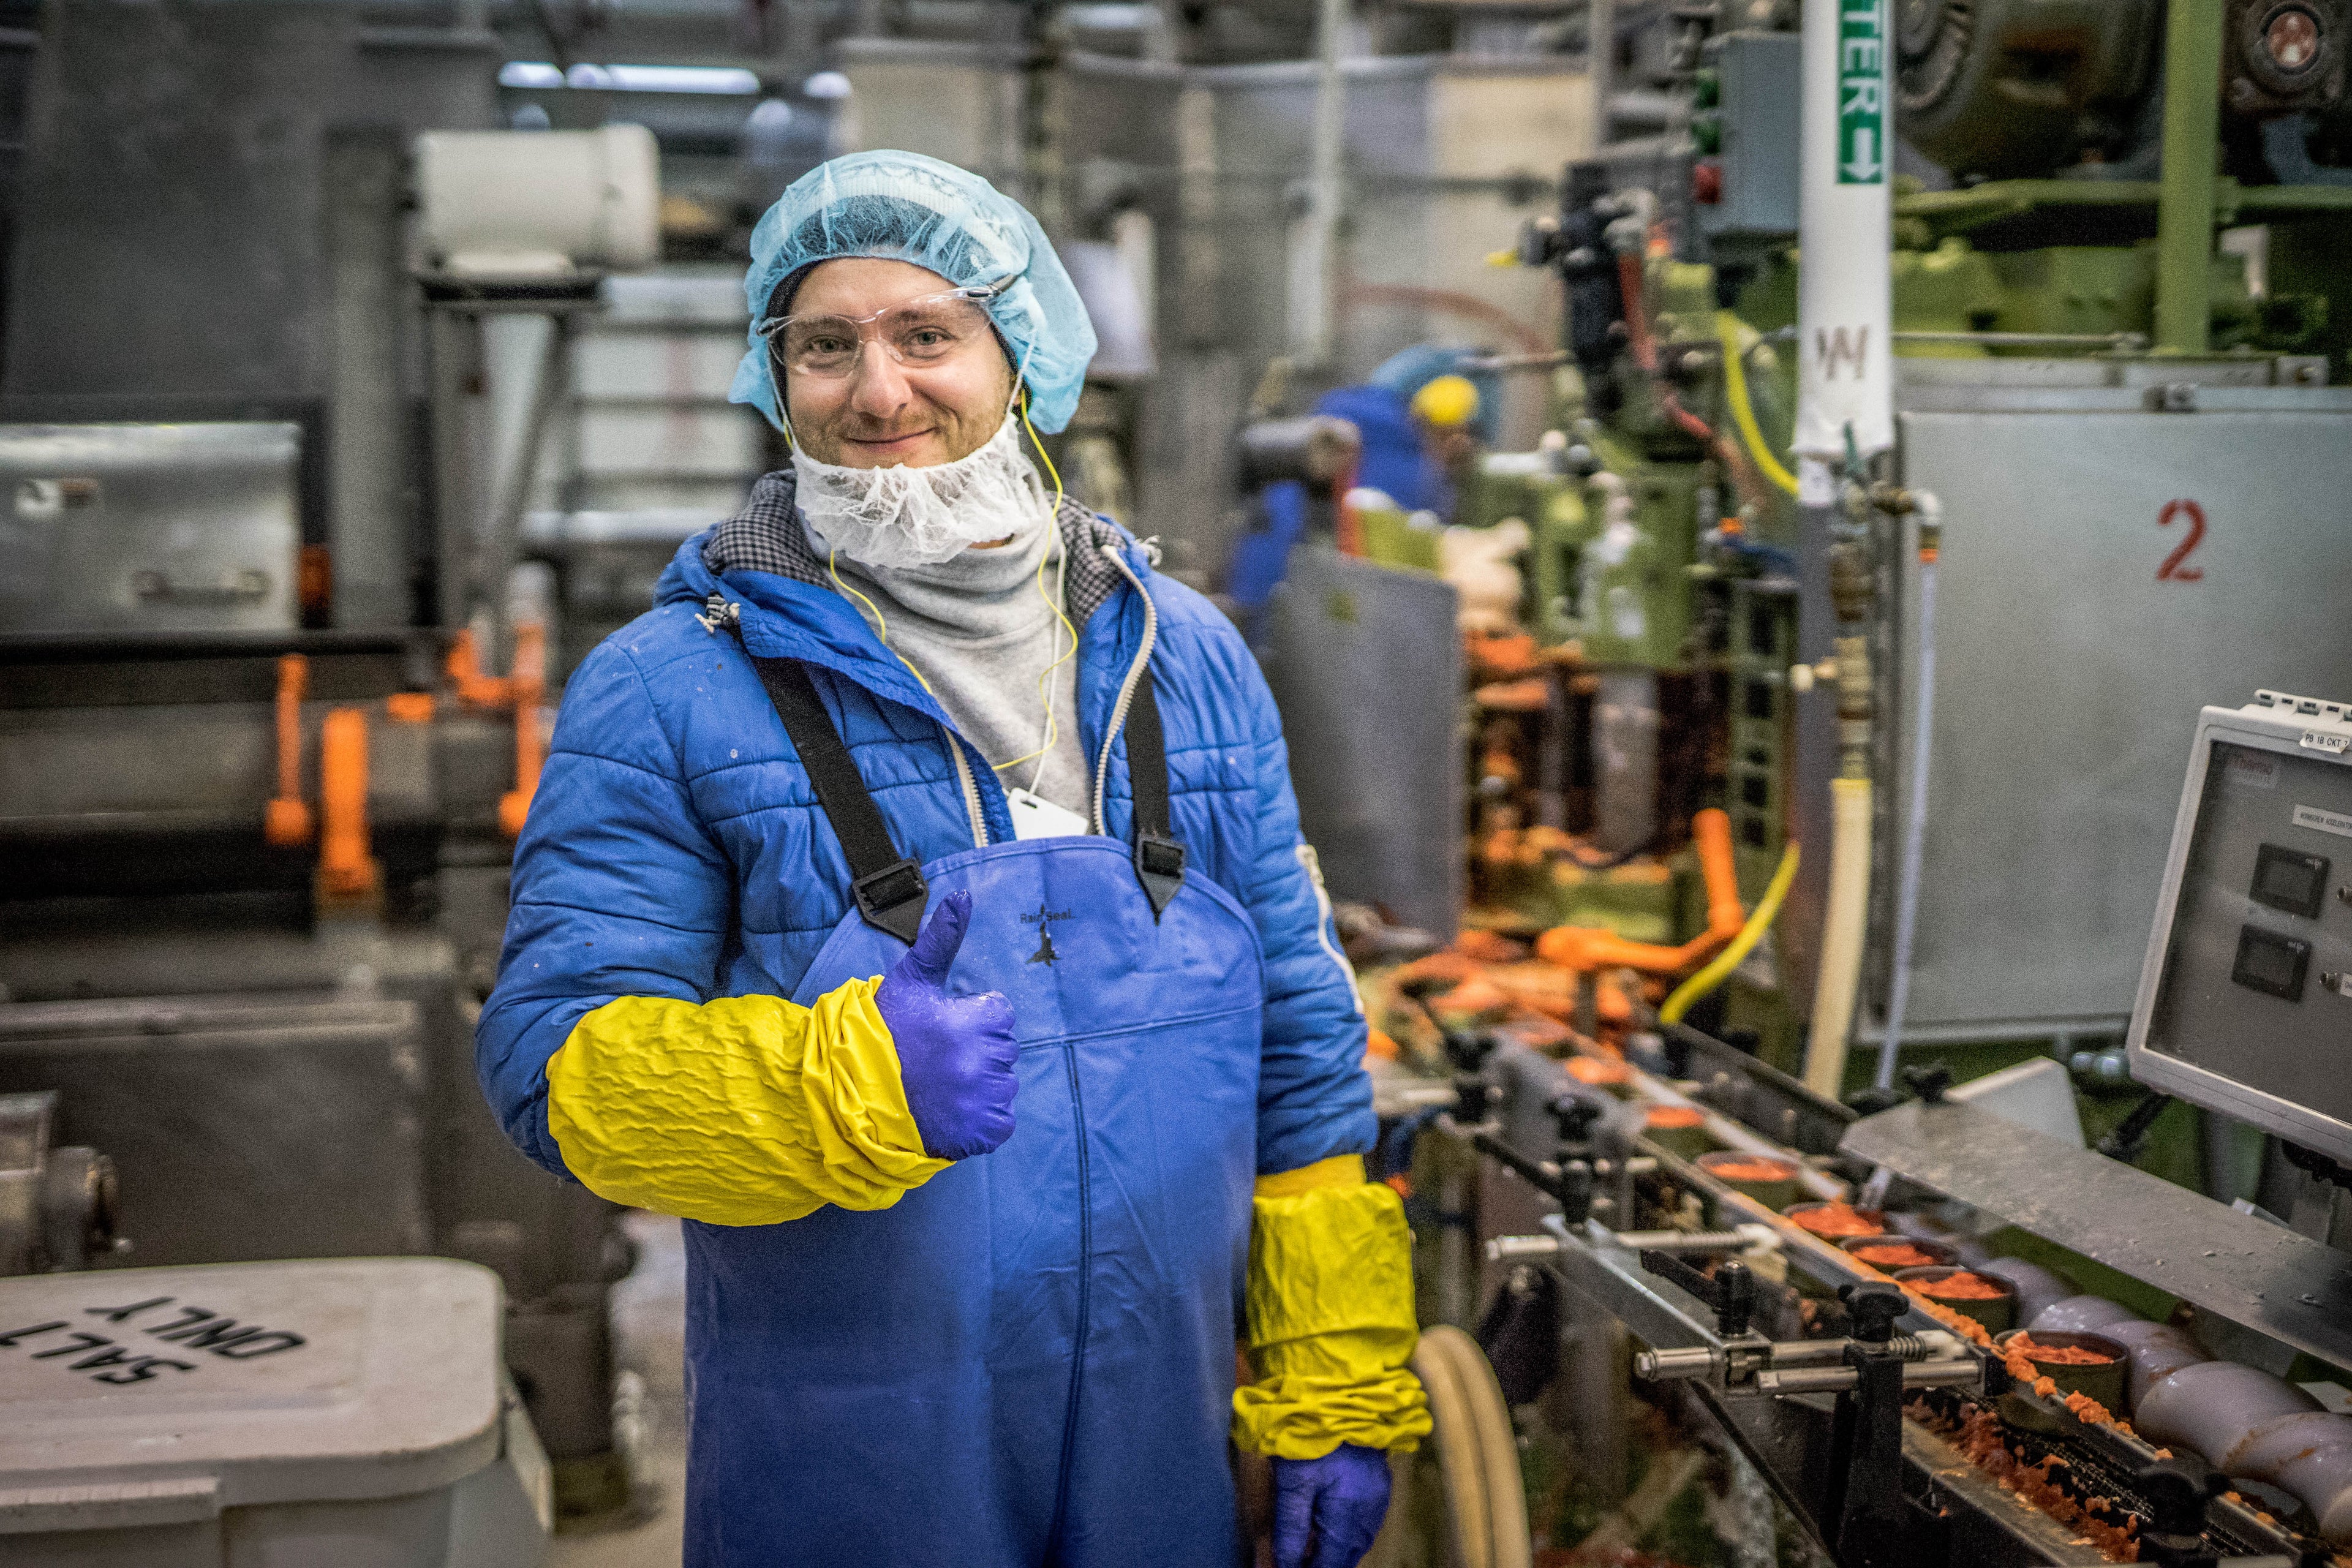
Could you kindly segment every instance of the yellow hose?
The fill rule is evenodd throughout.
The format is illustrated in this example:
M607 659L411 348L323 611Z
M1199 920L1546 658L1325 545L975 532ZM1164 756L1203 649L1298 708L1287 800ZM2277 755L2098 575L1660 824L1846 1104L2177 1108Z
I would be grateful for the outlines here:
M1713 990L1738 967L1759 942L1774 920L1797 871L1800 856L1797 843L1789 843L1765 891L1738 935L1716 958L1680 984L1666 1000L1658 1015L1663 1024L1679 1023L1690 1007Z
M1827 1100L1840 1100L1868 919L1872 826L1872 784L1868 779L1832 778L1832 836L1827 902L1816 992L1802 1077L1808 1088Z
M1748 396L1739 342L1740 322L1730 310L1719 310L1717 315L1717 333L1723 346L1723 362L1727 398L1736 425L1758 468L1779 488L1792 497L1798 493L1798 482L1792 474L1777 459L1764 441Z

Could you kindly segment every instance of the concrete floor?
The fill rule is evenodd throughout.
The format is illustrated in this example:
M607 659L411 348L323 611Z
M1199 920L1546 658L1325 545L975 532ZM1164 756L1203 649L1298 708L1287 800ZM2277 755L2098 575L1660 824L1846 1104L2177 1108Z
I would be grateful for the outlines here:
M618 1436L635 1457L638 1494L626 1518L594 1532L558 1535L544 1568L675 1568L680 1563L686 1436L682 1356L686 1261L677 1220L638 1212L625 1216L623 1226L639 1249L636 1268L613 1291L614 1356L621 1382Z

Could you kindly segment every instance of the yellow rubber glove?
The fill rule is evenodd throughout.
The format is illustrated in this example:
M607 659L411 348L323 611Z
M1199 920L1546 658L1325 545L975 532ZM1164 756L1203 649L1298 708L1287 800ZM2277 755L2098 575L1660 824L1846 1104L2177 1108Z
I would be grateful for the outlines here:
M887 1208L950 1163L928 1156L901 1082L898 1055L874 999L878 979L858 979L826 993L809 1008L770 995L725 998L704 1005L652 997L622 997L585 1016L549 1062L549 1125L568 1167L589 1189L614 1202L722 1226L768 1225L801 1218L827 1203L859 1211Z
M1360 1155L1347 1155L1257 1180L1246 1296L1246 1331L1256 1382L1235 1390L1234 1440L1246 1450L1285 1459L1317 1459L1344 1444L1409 1451L1432 1429L1423 1390L1407 1367L1418 1338L1411 1266L1411 1237L1397 1194L1386 1185L1366 1182Z

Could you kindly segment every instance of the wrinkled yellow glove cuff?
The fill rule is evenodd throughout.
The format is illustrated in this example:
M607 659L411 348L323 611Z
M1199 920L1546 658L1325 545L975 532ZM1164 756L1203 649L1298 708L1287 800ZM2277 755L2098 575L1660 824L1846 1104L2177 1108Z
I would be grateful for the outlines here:
M550 1128L569 1169L594 1193L618 1203L722 1226L769 1225L797 1219L827 1204L861 1211L886 1208L949 1164L927 1155L904 1093L895 1046L873 1000L877 979L848 981L805 1008L772 995L725 998L702 1005L650 996L620 998L585 1016L548 1064Z
M1411 1268L1411 1238L1397 1194L1385 1185L1363 1183L1360 1162L1352 1157L1353 1184L1332 1184L1331 1162L1261 1181L1255 1200L1245 1306L1250 1358L1257 1381L1235 1391L1234 1437L1244 1450L1293 1460L1319 1458L1344 1443L1411 1451L1432 1428L1423 1391L1407 1367L1418 1338Z

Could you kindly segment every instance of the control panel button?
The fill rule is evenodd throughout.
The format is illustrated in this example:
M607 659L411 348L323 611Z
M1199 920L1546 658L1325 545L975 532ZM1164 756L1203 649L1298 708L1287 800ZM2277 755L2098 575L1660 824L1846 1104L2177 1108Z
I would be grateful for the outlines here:
M2312 949L2310 942L2248 924L2242 928L2231 976L2233 982L2250 989L2294 1002L2301 1001Z

